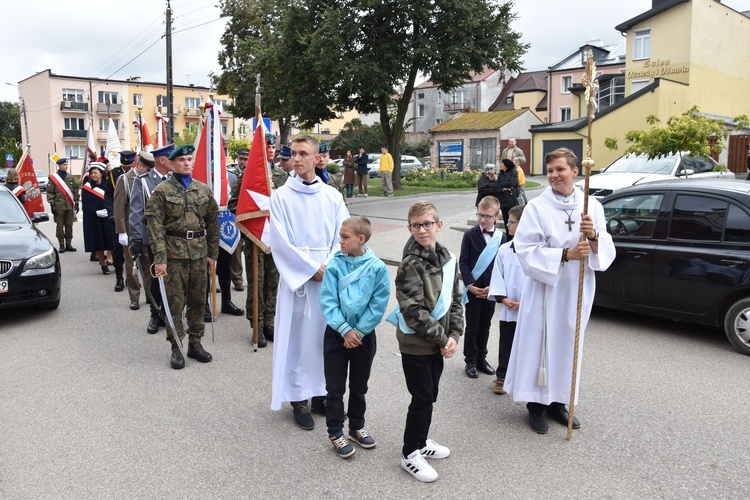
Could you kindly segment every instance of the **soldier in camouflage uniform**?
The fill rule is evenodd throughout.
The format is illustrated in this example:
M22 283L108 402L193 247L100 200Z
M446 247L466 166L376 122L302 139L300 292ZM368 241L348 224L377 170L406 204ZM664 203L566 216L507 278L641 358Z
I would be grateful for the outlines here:
M319 145L319 153L316 157L315 170L316 175L327 184L333 187L343 195L343 173L334 174L328 171L327 167L330 160L330 148L328 144L322 141Z
M56 224L56 235L59 243L60 253L67 251L75 252L77 250L72 245L74 215L78 213L79 209L80 195L80 182L73 175L68 173L68 161L65 157L57 161L58 169L57 173L52 175L46 191L47 199ZM73 198L73 204L71 205L64 193L62 188L57 185L58 181L64 183L69 189Z
M271 254L267 254L258 250L258 325L259 329L258 336L258 347L267 347L267 341L273 341L276 304L279 276ZM243 252L244 250L246 276L249 287L247 294L245 315L248 320L252 322L253 314L253 296L252 292L253 280L253 265L252 252L254 243L241 233ZM242 181L243 172L238 175L237 180L233 186L228 203L228 209L236 215L236 208ZM272 134L266 134L267 157L272 160L275 150L276 136ZM274 185L278 187L276 181L281 179L273 168L272 175ZM270 161L269 168L273 165Z
M186 308L189 342L187 356L203 363L211 362L212 356L200 345L205 326L203 319L206 286L208 277L207 266L215 266L219 251L218 207L209 186L192 179L193 155L195 148L190 144L175 149L169 157L174 168L172 177L157 186L147 204L146 214L150 239L154 256L156 276L166 276L164 283L171 314L180 339L186 335L182 321L182 311ZM167 328L167 339L172 345L171 365L173 369L183 369L185 361L173 337L173 333Z

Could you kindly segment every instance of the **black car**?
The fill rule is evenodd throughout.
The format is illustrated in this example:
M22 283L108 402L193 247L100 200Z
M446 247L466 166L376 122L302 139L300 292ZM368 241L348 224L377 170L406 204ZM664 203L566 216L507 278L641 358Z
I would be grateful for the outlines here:
M675 319L689 322L723 327L731 344L743 354L750 355L750 182L735 180L686 180L682 179L649 183L622 189L602 200L608 227L616 248L616 259L607 271L598 274L595 301L596 305Z
M57 250L42 232L37 229L16 197L5 186L0 186L0 309L22 306L34 306L41 309L56 309L59 305L61 294L61 268ZM34 222L48 221L50 217L45 213L35 214Z

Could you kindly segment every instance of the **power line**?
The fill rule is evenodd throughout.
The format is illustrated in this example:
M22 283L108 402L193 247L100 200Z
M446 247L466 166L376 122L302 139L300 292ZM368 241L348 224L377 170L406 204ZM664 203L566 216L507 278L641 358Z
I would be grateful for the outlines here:
M118 72L123 69L142 55L157 43L163 38L164 38L164 35L158 39L151 44L145 49L129 61L112 73L112 74L104 79L108 79Z

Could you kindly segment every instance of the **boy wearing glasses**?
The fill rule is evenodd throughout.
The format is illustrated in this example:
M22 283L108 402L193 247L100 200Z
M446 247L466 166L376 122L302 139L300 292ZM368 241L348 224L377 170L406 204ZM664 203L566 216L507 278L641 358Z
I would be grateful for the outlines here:
M437 472L426 462L425 458L436 459L449 457L450 450L428 438L433 404L437 399L439 382L443 369L443 358L450 358L455 354L459 338L463 330L463 322L457 260L446 248L437 242L437 233L443 227L434 204L426 201L418 201L411 206L408 213L408 229L411 235L403 250L403 258L396 275L395 282L398 307L387 320L397 326L397 334L406 384L411 396L405 427L401 466L419 481L431 482L438 478Z
M465 309L466 325L464 333L464 349L465 373L470 378L477 379L479 371L488 375L495 375L495 370L486 360L490 327L496 304L488 295L493 263L501 244L505 242L505 235L500 231L496 231L495 225L500 215L500 202L495 196L486 196L479 203L477 207L478 224L464 233L462 241L459 266L464 285L462 299Z
M496 394L501 395L506 394L504 383L517 324L518 314L525 276L521 267L512 241L502 245L499 250L492 270L489 291L490 296L497 302L501 304L499 327L500 335L499 343L498 366L492 390ZM524 209L522 204L509 209L508 233L512 238L515 233Z

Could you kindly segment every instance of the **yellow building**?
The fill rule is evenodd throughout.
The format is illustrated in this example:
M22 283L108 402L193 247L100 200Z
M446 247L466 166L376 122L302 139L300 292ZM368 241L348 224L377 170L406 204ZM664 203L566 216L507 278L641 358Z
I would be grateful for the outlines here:
M166 84L143 81L137 78L124 81L58 75L46 70L20 81L19 85L24 101L28 123L28 137L23 136L23 142L32 144L32 153L38 167L42 165L41 159L54 153L71 159L71 171L78 173L85 157L88 125L90 120L93 125L97 151L103 154L106 144L110 116L117 127L122 149L135 149L137 145L137 129L133 124L140 104L143 120L147 124L154 146L157 127L156 113L167 116ZM206 87L174 85L173 90L174 99L172 120L175 136L181 135L184 128L197 128L199 120L199 104L209 98L210 90ZM243 120L236 119L227 111L223 111L221 117L222 132L227 139L243 126L250 131L250 126ZM214 95L213 102L224 107L228 104L228 96Z
M617 30L626 35L625 99L596 114L593 126L592 158L596 161L596 169L604 168L623 153L604 148L604 137L615 137L623 150L625 133L630 130L650 128L645 118L652 113L664 123L671 116L680 114L696 104L705 115L724 120L731 129L731 118L743 114L750 116L750 75L747 71L747 62L750 58L750 18L714 0L654 0L651 9L617 26ZM587 129L587 118L583 118L532 127L531 170L536 173L547 173L542 160L546 153L559 147L568 147L582 158ZM726 163L726 149L718 161Z

